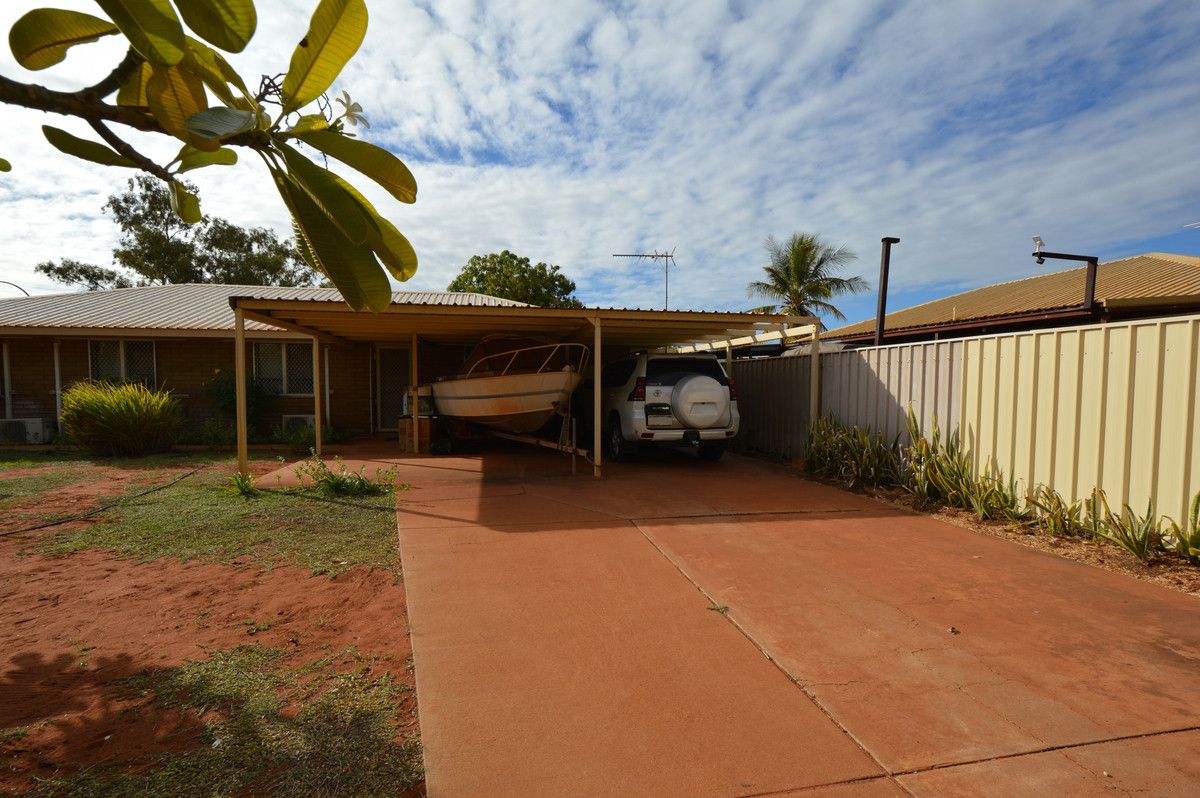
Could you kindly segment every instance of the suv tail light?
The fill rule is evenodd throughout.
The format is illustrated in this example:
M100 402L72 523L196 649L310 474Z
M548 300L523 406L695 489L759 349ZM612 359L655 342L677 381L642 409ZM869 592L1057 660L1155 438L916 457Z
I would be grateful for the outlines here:
M729 396L730 400L738 400L738 391L736 383L733 378L729 378L728 381Z
M627 401L645 401L646 395L646 381L645 377L638 377L636 381L633 389L628 396Z

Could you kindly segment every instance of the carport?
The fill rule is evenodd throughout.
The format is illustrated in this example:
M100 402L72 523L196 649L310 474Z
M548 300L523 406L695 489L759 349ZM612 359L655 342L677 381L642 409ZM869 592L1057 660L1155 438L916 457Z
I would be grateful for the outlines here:
M756 342L812 332L815 319L808 317L721 312L583 308L548 308L529 306L479 306L394 303L383 312L355 311L338 300L282 300L246 295L229 298L235 317L238 469L248 474L248 444L245 324L250 319L313 338L314 415L317 420L315 450L321 454L322 378L320 355L321 345L356 347L383 343L408 344L414 408L420 383L419 343L471 345L490 333L539 336L562 342L590 344L593 384L593 426L592 457L595 477L602 475L600 370L606 354L611 358L636 350L694 346L725 351L728 362L732 360L732 347L744 341ZM817 397L819 369L813 369L812 394ZM413 423L414 449L418 432Z

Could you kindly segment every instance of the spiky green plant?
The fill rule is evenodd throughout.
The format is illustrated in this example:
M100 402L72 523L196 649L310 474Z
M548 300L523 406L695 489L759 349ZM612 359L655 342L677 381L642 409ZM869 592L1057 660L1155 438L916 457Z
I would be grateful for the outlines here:
M1169 530L1169 535L1174 544L1174 550L1192 564L1200 564L1200 492L1197 492L1190 505L1190 512L1182 527L1172 519L1168 518Z
M62 402L62 421L64 432L86 449L100 456L136 456L169 450L178 436L182 418L179 402L166 391L153 391L138 383L80 382L64 392Z
M1146 514L1140 517L1128 504L1124 505L1122 512L1119 516L1110 513L1097 533L1100 538L1127 551L1144 563L1148 561L1154 548L1158 542L1160 521L1155 511L1153 500L1148 503Z
M1043 484L1027 497L1027 505L1032 511L1033 521L1038 528L1047 533L1058 537L1081 535L1085 528L1084 509L1084 502L1080 501L1072 503L1068 502L1059 492Z

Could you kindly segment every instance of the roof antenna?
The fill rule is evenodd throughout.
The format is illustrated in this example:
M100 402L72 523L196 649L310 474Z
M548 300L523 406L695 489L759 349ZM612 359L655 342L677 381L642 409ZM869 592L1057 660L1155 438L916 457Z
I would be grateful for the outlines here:
M664 310L669 309L669 270L671 265L675 260L675 247L670 252L655 250L650 253L625 253L613 254L613 257L630 257L640 259L638 260L647 259L653 261L663 261L664 271Z

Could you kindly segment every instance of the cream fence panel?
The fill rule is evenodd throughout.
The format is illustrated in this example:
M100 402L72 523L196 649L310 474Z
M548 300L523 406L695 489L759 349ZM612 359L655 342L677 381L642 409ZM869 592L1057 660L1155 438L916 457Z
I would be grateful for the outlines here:
M891 440L897 436L906 439L906 417L910 403L925 430L936 420L943 430L953 429L959 422L959 404L961 397L961 373L964 344L960 339L859 349L823 354L821 361L822 412L831 413L842 423L862 428L869 427Z
M1104 489L1114 510L1127 502L1140 513L1152 499L1159 514L1182 520L1190 499L1200 487L1200 415L1197 411L1197 380L1200 374L1200 315L962 339L960 428L974 452L976 469L996 468L1023 483L1025 489L1044 482L1071 500L1086 498L1095 485Z

